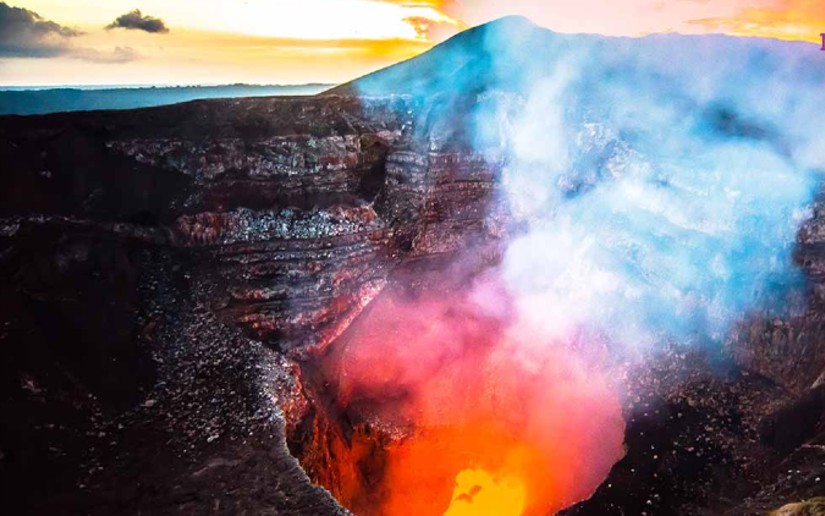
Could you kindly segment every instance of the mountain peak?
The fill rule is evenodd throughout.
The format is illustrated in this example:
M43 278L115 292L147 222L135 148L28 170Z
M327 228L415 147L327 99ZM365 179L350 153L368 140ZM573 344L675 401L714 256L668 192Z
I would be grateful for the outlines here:
M526 17L521 15L508 15L491 21L476 27L477 28L495 29L510 28L530 30L542 28Z
M510 15L470 28L435 46L428 52L329 90L327 94L352 95L382 95L390 93L411 94L433 91L432 81L439 83L436 89L452 84L459 71L463 71L467 80L477 72L482 72L489 67L490 56L486 54L489 47L495 47L499 49L544 37L554 37L555 33L539 26L524 16Z

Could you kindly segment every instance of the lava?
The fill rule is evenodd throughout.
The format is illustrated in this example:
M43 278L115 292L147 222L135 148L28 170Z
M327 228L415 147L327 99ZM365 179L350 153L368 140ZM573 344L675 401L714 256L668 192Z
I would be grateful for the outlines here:
M374 432L355 431L349 437L349 454L339 449L334 456L352 465L338 465L341 470L362 472L371 460L373 471L338 496L357 513L389 515L549 514L590 496L623 453L624 424L618 399L608 382L595 347L572 335L562 340L521 321L500 289L489 284L474 286L470 292L444 292L411 295L385 291L345 333L323 365L324 382L336 391L339 411L390 437L377 447Z
M467 516L481 513L505 516L517 516L523 513L526 501L526 491L522 482L516 477L497 477L484 470L478 469L467 469L459 473L456 477L456 485L450 505L444 516Z

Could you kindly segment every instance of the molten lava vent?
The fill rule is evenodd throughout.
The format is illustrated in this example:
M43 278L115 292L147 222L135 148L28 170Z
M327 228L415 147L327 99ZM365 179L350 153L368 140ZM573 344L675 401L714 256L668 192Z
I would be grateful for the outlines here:
M323 363L321 374L338 410L353 425L338 434L342 442L333 447L335 473L326 477L327 488L358 514L417 515L513 514L549 514L590 496L622 454L624 424L619 403L605 378L597 348L581 335L552 336L523 322L508 309L508 300L495 280L481 279L465 292L385 292L347 332Z

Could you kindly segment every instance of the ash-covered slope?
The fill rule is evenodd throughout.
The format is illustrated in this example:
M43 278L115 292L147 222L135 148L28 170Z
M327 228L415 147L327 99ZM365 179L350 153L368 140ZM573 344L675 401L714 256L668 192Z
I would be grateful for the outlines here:
M611 272L650 295L709 273L696 292L721 291L718 325L695 325L705 332L731 322L735 329L724 348L678 347L627 375L628 453L593 499L575 508L576 514L721 514L753 514L820 493L823 457L823 293L822 210L818 202L809 221L800 226L816 184L822 72L810 45L718 38L658 36L637 40L555 35L519 19L506 19L459 35L425 55L315 98L253 99L199 102L139 111L0 118L0 237L2 382L0 448L1 506L13 513L213 513L334 514L342 511L327 493L313 486L287 451L286 442L314 480L334 490L343 482L329 465L352 437L359 407L339 406L314 391L307 369L387 286L413 298L422 290L461 286L480 270L508 263L512 236L557 227L542 208L553 201L572 235L533 255L563 257L587 229ZM776 278L781 295L802 283L814 294L803 312L787 314L738 294ZM682 338L685 327L671 324L674 299L645 297L620 303L605 292L606 306L665 308L638 320L661 334ZM612 186L653 185L668 193L640 219L635 207L600 195ZM681 210L699 198L726 209L687 211L701 222L686 232ZM462 254L472 256L433 287L424 278ZM709 239L715 220L732 229L723 239ZM715 270L708 247L720 250L722 265L745 267ZM531 282L546 285L545 271L527 268ZM674 269L662 256L684 256L691 258ZM681 245L652 246L663 233ZM692 56L690 71L673 55ZM571 80L553 80L580 67ZM536 204L514 205L512 199L536 200ZM802 205L800 221L787 216ZM367 482L381 472L360 472ZM607 232L600 219L617 221ZM614 318L630 312L603 310Z

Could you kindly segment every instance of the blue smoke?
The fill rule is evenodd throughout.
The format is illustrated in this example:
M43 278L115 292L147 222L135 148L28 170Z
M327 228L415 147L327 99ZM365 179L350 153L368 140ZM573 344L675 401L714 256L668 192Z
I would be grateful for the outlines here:
M367 78L359 85L365 95L393 91L444 99L442 116L455 118L470 97L473 147L504 161L502 199L522 229L511 241L501 270L527 317L560 332L587 327L636 350L668 338L686 342L718 342L732 324L749 312L788 313L790 299L804 288L804 276L792 259L798 227L809 216L812 199L825 166L825 56L815 45L730 37L660 35L637 39L553 34L520 19L506 19L455 37L416 65L415 61Z

